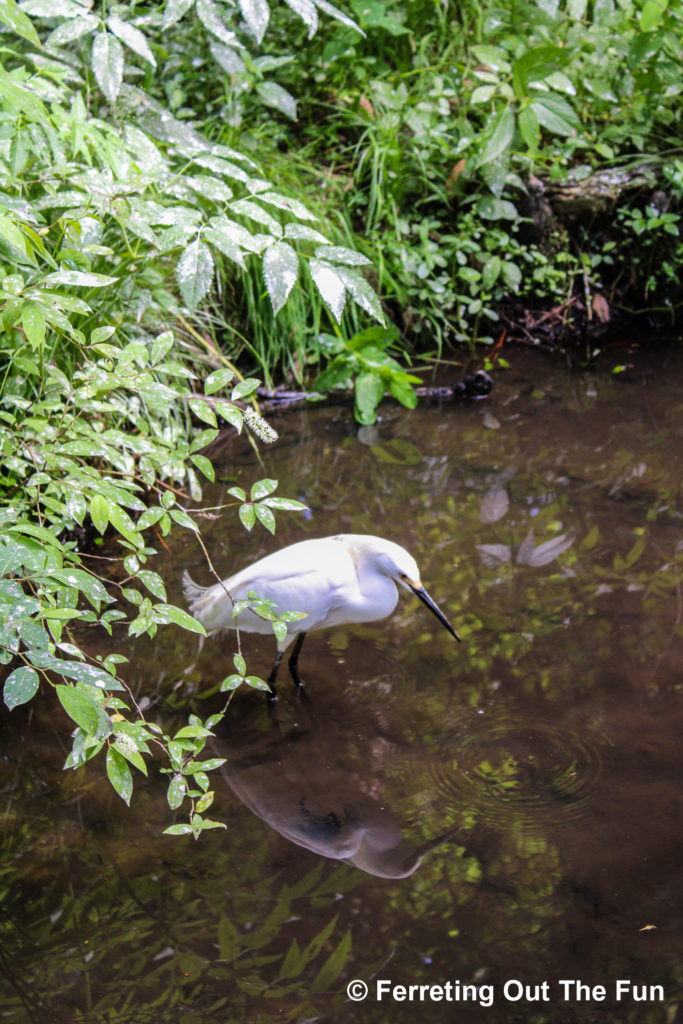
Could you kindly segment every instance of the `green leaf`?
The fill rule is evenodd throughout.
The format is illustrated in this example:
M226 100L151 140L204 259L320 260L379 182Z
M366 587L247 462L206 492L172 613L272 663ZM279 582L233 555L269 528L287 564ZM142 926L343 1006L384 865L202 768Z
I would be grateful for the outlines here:
M98 288L117 283L118 278L108 276L96 273L88 272L61 270L47 275L41 282L41 286L51 286L60 284L70 287L79 287Z
M258 690L270 692L270 688L267 682L256 676L250 675L245 677L245 682L251 687Z
M219 433L217 429L206 429L197 434L190 446L190 452L193 453L208 446L217 438Z
M104 534L107 528L109 520L109 501L101 495L96 494L91 498L89 509L91 518L94 525L100 534Z
M259 521L271 534L275 535L276 525L275 516L271 510L263 505L259 504L253 506L256 517Z
M130 517L119 505L114 502L109 502L109 521L114 528L127 540L136 547L140 548L144 546L142 538L136 525Z
M124 62L122 45L116 37L106 32L100 32L95 37L92 48L91 61L91 66L97 82L102 92L109 103L114 103L120 90L123 79L123 66Z
M133 781L132 774L126 760L119 751L112 746L107 749L106 762L106 768L108 777L114 789L127 805L130 805L133 789Z
M355 383L355 399L357 418L361 423L366 424L375 423L377 408L384 395L384 384L380 375L374 372L367 372L359 375Z
M250 500L253 502L265 497L277 489L278 481L271 478L265 478L254 483L250 491Z
M156 62L146 38L142 32L129 23L124 21L116 15L111 15L107 20L107 26L122 42L149 63L152 67L156 67Z
M232 674L221 681L220 690L222 692L233 690L237 688L242 684L244 677L239 674Z
M237 672L243 677L246 673L246 663L244 657L240 653L236 653L233 657L233 663Z
M39 684L39 677L35 670L26 666L22 666L13 671L4 682L3 698L6 705L10 710L31 700L37 691Z
M256 515L253 504L249 503L245 503L240 506L239 511L239 516L242 523L247 530L251 532L256 520Z
M640 28L643 33L649 32L653 28L661 21L668 7L668 0L647 0L642 9L640 16Z
M518 117L518 125L520 133L528 149L534 154L538 151L540 140L540 128L537 114L531 105L527 105L520 110Z
M210 460L204 456L199 454L189 456L192 462L204 475L208 479L213 482L215 481L215 472L212 464Z
M31 44L37 47L41 47L41 41L32 23L27 15L16 6L14 0L4 0L0 5L0 22L8 26L11 30L25 39Z
M182 526L195 532L199 532L196 524L194 521L183 509L177 507L170 510L170 515L175 522Z
M175 775L172 779L169 786L167 794L167 800L170 808L174 810L178 808L184 800L187 788L186 781L182 775Z
M164 604L162 605L155 605L154 610L155 621L164 624L173 623L187 630L206 636L206 631L203 625L195 618L183 610L173 605Z
M271 300L274 315L276 315L284 305L298 277L299 271L299 260L296 252L287 242L277 242L266 249L262 264L264 278L268 294Z
M515 123L514 115L510 107L505 107L496 117L486 143L477 160L477 166L480 167L498 160L509 147L513 138Z
M148 590L161 600L166 602L167 598L165 586L163 580L159 574L153 571L141 569L137 572L137 576Z
M301 511L305 510L309 507L301 502L293 499L289 499L278 497L267 497L260 503L276 510L289 511Z
M198 239L185 248L176 268L176 276L184 302L191 310L195 308L208 292L211 285L213 273L213 258L207 245Z
M114 742L114 749L146 776L148 774L146 765L139 751L132 748L130 737L126 736L122 739L119 739Z
M223 389L231 382L234 377L234 372L227 368L220 368L209 375L206 379L204 385L205 394L209 395Z
M231 401L235 401L246 397L252 394L257 389L260 384L260 380L253 378L246 378L238 383L232 391L231 396Z
M541 126L551 133L566 137L576 135L581 129L581 122L569 104L563 99L545 94L542 98L534 99L529 107L536 115Z
M418 399L416 393L411 385L401 380L391 379L389 383L389 390L393 397L397 399L404 407L411 409L416 408Z
M59 700L68 716L88 734L93 735L97 732L99 704L85 692L73 686L59 684L55 688Z

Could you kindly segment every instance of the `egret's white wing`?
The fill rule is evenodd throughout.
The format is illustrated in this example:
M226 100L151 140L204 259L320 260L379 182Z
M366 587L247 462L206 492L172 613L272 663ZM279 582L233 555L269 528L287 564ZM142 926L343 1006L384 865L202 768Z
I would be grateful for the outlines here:
M333 537L299 542L267 556L223 581L203 590L195 586L193 591L186 589L193 613L210 632L237 626L249 632L271 633L271 623L248 609L239 614L235 623L231 601L247 600L251 591L258 597L274 603L274 611L278 614L288 611L306 612L306 618L289 624L289 634L324 627L332 609L343 603L345 593L351 594L357 587L356 567L345 544Z

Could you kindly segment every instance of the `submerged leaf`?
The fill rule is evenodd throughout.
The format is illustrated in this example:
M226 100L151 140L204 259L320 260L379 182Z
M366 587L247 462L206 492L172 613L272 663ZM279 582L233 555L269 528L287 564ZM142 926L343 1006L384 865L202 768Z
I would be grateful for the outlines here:
M485 494L480 507L480 519L482 523L491 524L496 522L504 517L509 507L509 498L504 488L500 485L496 485Z
M508 545L496 544L476 545L476 548L482 560L487 568L498 568L501 564L511 561L511 550Z

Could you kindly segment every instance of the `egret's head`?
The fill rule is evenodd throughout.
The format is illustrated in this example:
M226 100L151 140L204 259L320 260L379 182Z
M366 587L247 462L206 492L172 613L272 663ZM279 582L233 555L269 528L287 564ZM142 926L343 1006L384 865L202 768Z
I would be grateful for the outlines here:
M460 642L460 638L444 614L429 595L421 582L418 566L413 558L404 548L392 542L379 538L373 538L372 553L372 559L376 569L410 591L422 601L439 620L446 629Z

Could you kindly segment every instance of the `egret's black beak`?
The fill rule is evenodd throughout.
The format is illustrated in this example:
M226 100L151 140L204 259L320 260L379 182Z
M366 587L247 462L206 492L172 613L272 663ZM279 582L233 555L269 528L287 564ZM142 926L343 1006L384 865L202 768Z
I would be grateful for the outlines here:
M461 639L450 623L448 619L433 600L422 585L406 579L407 584L413 592L429 609L454 638L461 643Z

